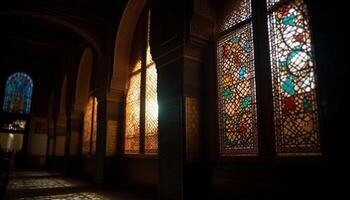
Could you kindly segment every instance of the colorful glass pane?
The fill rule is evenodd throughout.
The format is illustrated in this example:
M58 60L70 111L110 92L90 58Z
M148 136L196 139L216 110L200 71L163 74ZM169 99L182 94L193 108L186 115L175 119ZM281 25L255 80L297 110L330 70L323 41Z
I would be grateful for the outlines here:
M318 127L318 113L316 97L316 88L315 65L312 50L311 39L309 27L309 23L306 6L302 0L295 0L276 9L269 17L269 27L273 86L275 125L277 153L316 153L320 152L320 143Z
M157 153L158 145L158 112L157 89L157 72L155 64L153 63L152 65L147 68L146 75L146 87L145 110L145 152L148 153Z
M27 74L20 72L12 74L7 80L5 92L3 106L3 112L18 113L29 114L30 110L32 93L33 87L33 81Z
M224 14L224 15L220 24L219 25L219 32L224 31L230 28L239 23L251 18L251 0L236 0L238 1L233 1L229 4L228 9L223 12L228 14Z
M268 8L270 8L281 1L282 0L267 0L267 4Z
M251 23L233 32L228 34L219 40L217 46L218 68L219 102L219 110L220 120L219 124L220 128L220 143L221 155L228 155L251 154L257 153L257 125L256 108L255 87L254 60L253 55L254 55L252 39L252 28Z
M131 77L129 83L129 88L126 97L126 112L125 117L126 115L125 123L126 121L125 128L125 143L124 145L125 153L139 153L140 145L140 97L141 77L141 73L139 72Z

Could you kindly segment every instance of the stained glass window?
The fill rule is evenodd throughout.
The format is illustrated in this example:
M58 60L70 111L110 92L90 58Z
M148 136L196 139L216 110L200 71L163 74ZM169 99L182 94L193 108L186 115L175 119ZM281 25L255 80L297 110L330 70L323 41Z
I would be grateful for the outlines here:
M253 37L252 30L252 24L250 22L245 25L235 28L230 32L219 39L217 43L218 86L219 106L220 151L222 156L253 154L257 154L257 124L256 107L254 54L252 41ZM230 16L234 18L225 19L229 25L243 20L250 20L250 1L236 1L237 5Z
M252 38L252 30L251 25L247 25L223 37L218 43L218 50L219 84L219 104L221 140L221 151L222 155L234 153L256 153L257 147L256 111L254 69Z
M85 109L84 117L83 136L82 153L85 154L95 154L96 152L96 146L97 126L97 108L98 104L97 99L96 97L90 97L87 105Z
M318 111L316 97L316 81L314 56L313 56L307 8L303 0L293 0L287 1L270 11L269 20L269 28L272 76L275 125L277 153L282 154L287 153L320 153L320 141L318 127ZM277 0L268 0L268 5L273 5Z
M223 16L219 26L219 31L224 31L234 26L239 23L251 18L251 0L235 0L237 1L230 1L229 5L228 3L227 5L227 9L223 10L224 16Z
M267 0L268 9L269 8L270 8L280 2L282 0Z
M151 55L149 42L150 22L150 12L148 12L147 29L146 33L144 35L143 39L148 47L143 49L143 57L137 60L136 64L131 71L131 75L126 96L125 139L124 150L125 148L125 153L135 153L156 154L158 151L158 112L157 89L157 73L156 66ZM144 146L139 145L142 138L144 138ZM141 113L142 108L144 108L145 113ZM140 117L144 114L144 118Z
M3 111L6 112L14 113L29 114L30 110L32 93L33 89L33 81L27 74L20 72L10 75L7 80L5 92L3 106Z

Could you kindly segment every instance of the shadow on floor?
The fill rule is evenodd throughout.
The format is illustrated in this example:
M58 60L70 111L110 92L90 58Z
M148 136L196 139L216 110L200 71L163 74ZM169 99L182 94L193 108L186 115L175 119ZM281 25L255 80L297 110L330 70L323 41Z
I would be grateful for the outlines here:
M49 200L53 199L58 200L78 200L82 199L91 200L147 200L154 199L147 195L143 195L109 189L96 186L88 182L64 177L64 176L58 173L53 173L42 171L22 171L18 172L15 172L10 175L10 179L7 187L5 200Z

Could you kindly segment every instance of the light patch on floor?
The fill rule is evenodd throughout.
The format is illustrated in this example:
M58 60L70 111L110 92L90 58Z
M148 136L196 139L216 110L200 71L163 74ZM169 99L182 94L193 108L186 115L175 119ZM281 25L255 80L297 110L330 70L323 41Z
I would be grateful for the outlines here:
M89 192L82 192L80 193L73 193L58 195L41 196L33 197L29 197L21 198L18 200L107 200L109 199L98 194Z
M26 179L15 179L10 181L7 187L7 189L40 189L57 188L70 187L74 187L81 186L80 184L61 178L30 178Z

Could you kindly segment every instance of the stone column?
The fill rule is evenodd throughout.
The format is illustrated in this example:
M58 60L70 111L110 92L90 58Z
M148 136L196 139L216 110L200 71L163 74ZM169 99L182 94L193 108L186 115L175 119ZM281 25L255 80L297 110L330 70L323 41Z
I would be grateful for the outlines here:
M107 91L109 87L108 75L109 71L107 66L111 66L111 61L108 56L104 55L99 57L96 62L97 67L94 69L96 69L94 89L94 95L97 99L98 104L97 107L97 128L96 149L95 166L96 166L94 175L94 179L95 183L100 184L104 183L105 164L106 148L106 143L107 121L107 106L108 102L107 97Z
M197 162L201 159L201 143L203 137L200 133L200 98L201 78L202 68L208 64L207 49L212 32L213 24L213 16L209 2L204 0L196 1L166 1L156 0L152 1L151 24L151 52L157 66L158 80L159 124L159 199L185 199L190 197L191 189L194 186L186 183L192 178L188 175L193 172L195 168L190 168L190 163Z
M72 128L71 117L71 113L69 112L67 112L67 122L66 129L65 140L64 157L64 163L65 161L64 168L64 172L67 173L69 172L70 164L70 152L71 134Z
M168 1L154 0L151 6L151 35L150 39L151 47L151 51L153 59L156 63L158 79L158 93L159 115L158 119L159 141L158 151L159 165L159 199L177 200L184 199L184 168L185 156L184 107L184 66L185 64L184 53L186 22L186 2L180 1Z

